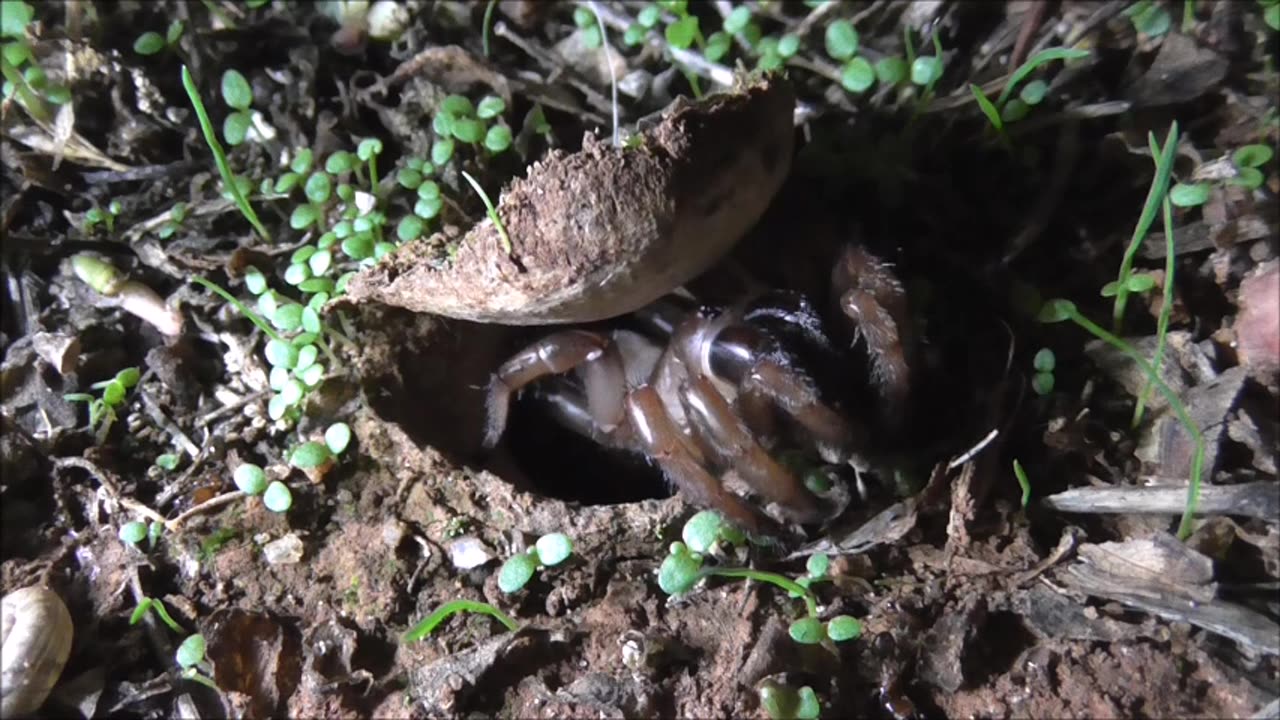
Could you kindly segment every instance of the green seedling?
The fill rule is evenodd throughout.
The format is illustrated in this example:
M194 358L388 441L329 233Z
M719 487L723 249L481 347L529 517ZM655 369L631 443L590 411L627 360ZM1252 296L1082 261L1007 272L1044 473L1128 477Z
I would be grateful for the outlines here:
M505 252L510 256L513 251L512 243L506 229L499 216L495 207L483 189L475 179L464 170L461 174L479 195L486 208L488 216L499 232Z
M843 615L836 617L824 624L818 618L810 616L799 619L792 623L789 629L789 633L793 640L801 644L818 644L828 640L836 642L842 642L855 639L861 635L862 630L861 623L855 618Z
M198 557L201 563L204 564L211 562L215 555L229 542L237 537L238 533L234 529L228 528L221 528L203 539L200 543Z
M817 720L821 711L821 704L813 688L807 685L797 689L766 679L757 690L761 705L771 720Z
M185 634L185 629L172 618L161 600L145 596L138 604L130 617L129 625L136 625L149 611L154 610L164 623L175 633L181 635Z
M204 137L213 155L224 185L241 212L263 239L270 242L271 237L246 199L235 177L231 171L224 151L215 134L213 126L188 68L184 64L181 72L183 86L195 110ZM237 97L237 101L243 98Z
M686 522L682 530L682 538L685 544L692 552L702 554L717 554L721 548L741 546L746 542L746 537L742 532L722 518L717 512L705 510L697 513Z
M1162 149L1157 145L1154 134L1149 133L1149 141L1153 149L1153 157L1158 158L1155 175L1140 216L1129 244L1125 251L1116 281L1116 292L1112 315L1113 331L1120 334L1130 289L1129 285L1134 260L1159 210L1168 189L1178 137L1178 128L1176 120L1171 126ZM1170 284L1170 279L1166 277L1166 282Z
M133 47L134 52L140 55L147 56L153 55L173 46L179 41L185 29L184 21L178 20L173 20L168 27L164 36L154 31L148 31L143 33L136 38Z
M1031 385L1035 393L1042 396L1052 393L1055 384L1054 371L1056 367L1056 356L1050 348L1041 348L1033 358L1033 368L1035 372L1032 378Z
M127 391L136 385L140 378L140 371L135 367L122 369L110 380L93 383L90 388L101 391L99 398L87 393L72 393L64 395L64 399L73 402L86 402L89 407L89 425L91 430L97 428L99 440L104 438L117 418L117 411L125 402Z
M263 503L266 508L272 512L281 513L287 512L292 507L292 495L287 485L279 481L273 481L268 485L263 494Z
M1161 378L1157 369L1129 344L1081 315L1072 302L1064 299L1056 299L1046 302L1039 315L1040 322L1051 323L1069 320L1104 342L1115 348L1139 365L1150 383L1154 383L1191 437L1195 445L1186 505L1179 524L1178 537L1183 540L1190 534L1192 520L1198 504L1204 455L1204 441L1201 433L1179 398Z
M121 526L118 535L121 540L127 544L135 547L147 537L147 524L139 521L130 521Z
M181 677L198 682L214 690L218 689L216 683L202 671L205 665L205 655L206 647L205 638L200 634L194 634L187 637L178 648L175 654L175 660L182 669Z
M806 605L808 617L817 618L817 604L812 592L806 587L779 574L750 568L722 567L703 567L703 555L691 551L683 542L678 541L671 544L668 555L659 567L658 580L660 588L669 595L682 595L688 593L701 579L714 576L738 579L754 580L771 584L802 598Z
M1013 99L1012 94L1029 75L1041 66L1054 61L1069 61L1078 60L1089 56L1089 51L1060 47L1054 47L1037 52L1015 70L995 101L991 101L977 85L970 84L970 89L979 107L994 129L1003 136L1004 127L1007 122L1014 122L1025 116L1031 107L1040 104L1047 94L1048 86L1043 80L1035 80L1022 87L1018 97Z
M1013 466L1014 474L1021 490L1021 507L1025 510L1029 501L1031 493L1031 486L1027 475L1019 460L1013 459Z
M180 455L172 453L165 453L156 457L154 461L155 466L167 471L172 471L176 469L180 463Z
M95 206L85 212L84 230L87 234L100 224L105 226L108 233L113 233L115 220L122 210L122 204L117 200L112 200L105 209Z
M1172 21L1170 14L1163 6L1151 0L1141 0L1125 9L1122 13L1128 18L1136 31L1150 37L1159 37L1167 33L1171 27Z
M1258 0L1258 4L1262 9L1263 20L1267 26L1276 31L1280 31L1280 0Z
M269 485L265 472L260 466L246 462L235 469L233 476L234 482L238 489L250 496L255 496L264 493Z
M551 567L560 564L571 556L573 547L571 539L563 533L551 533L539 537L534 546L523 552L509 558L500 569L497 582L499 589L506 593L515 593L526 585L540 567Z
M407 643L415 642L423 639L430 635L437 627L452 615L465 612L492 616L504 625L508 631L515 631L519 629L518 623L500 610L489 603L467 600L454 600L441 606L413 627L402 636L402 642Z
M808 558L806 562L806 573L795 580L797 584L807 589L817 582L830 581L830 557L824 553L816 553ZM801 597L792 591L789 596L793 598Z

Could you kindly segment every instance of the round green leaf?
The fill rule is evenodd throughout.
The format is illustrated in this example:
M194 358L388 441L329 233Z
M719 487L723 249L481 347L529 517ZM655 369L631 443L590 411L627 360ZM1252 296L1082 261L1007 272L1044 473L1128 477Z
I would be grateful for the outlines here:
M629 47L637 46L642 43L647 32L645 28L637 23L632 23L626 30L623 37L623 43Z
M116 374L114 379L122 385L125 389L134 387L139 381L141 377L141 373L137 367L129 367L121 370Z
M484 125L476 119L468 118L461 118L454 121L452 128L452 135L460 141L470 144L479 142L484 136Z
M1271 160L1274 154L1273 150L1270 146L1263 144L1252 144L1237 149L1232 156L1232 162L1239 168L1257 168L1263 166Z
M463 95L454 94L446 97L441 104L440 109L456 118L463 118L470 117L475 114L475 109L471 101Z
M236 487L248 495L258 495L264 492L268 484L267 477L264 470L256 464L245 463L236 468L233 477Z
M272 324L278 329L286 332L290 332L298 329L301 325L303 306L297 303L291 302L277 308L276 312L271 317Z
M476 115L482 119L489 119L496 118L504 112L505 108L505 103L500 97L492 96L486 96L477 104Z
M555 566L567 559L572 553L573 545L572 541L566 534L557 532L543 535L535 542L536 554L540 563L546 566Z
M513 593L523 588L533 576L537 567L537 561L532 554L520 553L510 558L504 563L499 572L497 583L500 590L505 593Z
M751 19L751 9L744 4L735 7L724 20L723 25L724 31L731 34L736 34L743 31Z
M177 468L181 459L177 454L169 453L158 455L155 460L155 464L163 469L171 471Z
M450 113L440 110L434 116L432 122L432 127L435 134L441 137L447 137L451 135L454 119Z
M307 263L313 275L323 275L332 267L332 253L328 250L318 250L308 259Z
M1228 184L1244 187L1247 189L1254 190L1261 186L1265 178L1259 169L1251 167L1239 167L1238 170L1238 176L1228 180Z
M431 153L432 161L435 165L440 166L447 164L454 154L454 143L452 139L446 138L441 138L434 143L431 149Z
M315 308L308 306L302 310L301 319L301 324L304 330L311 333L319 333L322 329L322 324L319 314Z
M102 392L102 398L103 402L110 406L116 406L123 402L126 394L126 389L124 385L117 380L113 379L107 383Z
M295 262L287 267L284 276L285 281L291 285L299 285L311 277L309 269L306 264L299 262Z
M443 200L439 197L427 198L420 199L415 203L414 210L415 215L425 220L431 219L437 216L443 207Z
M661 16L661 10L654 4L649 4L640 10L637 16L637 22L643 27L647 29L651 29L656 26Z
M821 621L814 617L806 617L792 623L788 630L792 639L801 644L817 644L827 637L826 630Z
M795 711L794 717L798 720L816 720L820 717L821 709L821 704L815 692L811 687L806 685L800 688L798 695L799 701Z
M1053 372L1056 367L1056 357L1054 351L1049 348L1041 348L1035 355L1033 359L1033 366L1035 370L1043 372Z
M121 540L130 545L136 545L146 538L147 534L147 527L145 523L137 521L130 521L121 526L118 535Z
M292 229L298 230L302 230L317 222L321 213L316 206L309 204L303 204L295 207L290 216L290 225Z
M937 57L931 56L920 56L911 64L911 79L914 84L922 86L926 86L937 80L942 71L942 66L940 61Z
M1210 198L1212 187L1207 183L1201 182L1192 184L1178 183L1169 190L1169 199L1172 204L1179 207L1194 207L1204 204Z
M1037 79L1025 84L1019 94L1020 98L1029 106L1033 106L1039 104L1047 94L1048 86L1043 80Z
M252 122L251 118L247 113L241 112L233 112L225 117L223 127L223 134L224 138L229 145L236 146L242 144L245 140Z
M295 366L298 359L298 350L291 345L278 340L272 339L267 342L264 353L270 365L274 367L282 367L287 369L291 369Z
M864 57L854 57L844 68L841 75L841 84L846 90L856 93L862 93L871 87L875 80L875 72L871 64Z
M691 553L682 543L673 543L673 548L679 547L664 559L659 569L658 583L661 590L670 595L679 595L688 592L698 580L702 564L701 558Z
M1055 378L1053 374L1049 372L1038 372L1033 375L1031 383L1032 388L1035 393L1042 396L1052 393L1055 385Z
M808 558L806 562L806 571L811 578L818 579L827 577L830 567L830 563L829 556L824 553L815 553Z
M693 552L703 554L709 553L716 542L720 539L725 523L722 517L714 511L705 510L697 513L686 522L682 530L682 539L688 549Z
M399 170L397 174L397 180L398 184L407 189L413 190L418 188L423 181L422 174L417 170L407 167Z
M341 247L344 253L349 257L356 260L362 260L372 256L374 242L372 236L366 233L363 233L358 235L354 235L344 240Z
M134 42L133 47L135 53L146 56L155 54L162 50L165 46L165 40L158 32L148 31L139 36Z
M846 61L853 57L859 46L859 34L852 24L846 19L837 19L828 25L824 34L825 47L828 54L833 58L840 61Z
M725 32L718 31L708 37L706 46L703 53L710 62L718 62L727 55L732 45L732 36Z
M362 161L368 162L373 157L382 153L383 149L383 144L381 140L377 138L365 138L359 144L357 148L357 157Z
M318 171L312 173L308 178L304 188L304 192L308 200L313 203L320 204L326 202L330 197L332 190L332 184L329 175L324 172Z
M301 382L295 379L290 379L284 383L279 393L279 397L282 398L282 402L291 407L297 405L302 399L305 393L305 388Z
M777 49L777 53L783 58L791 58L797 53L800 47L800 37L788 34L783 36L778 42Z
M272 481L263 494L263 503L268 510L278 513L282 513L286 512L291 508L292 502L292 495L290 490L287 485L279 481Z
M1001 118L1004 122L1009 123L1016 122L1024 118L1029 113L1030 109L1029 105L1019 98L1011 98L1006 104L1001 112Z
M1156 280L1154 276L1148 273L1140 273L1129 276L1126 286L1130 292L1137 293L1143 293L1148 291L1156 286Z
M325 434L325 444L334 455L340 455L349 445L352 435L350 427L345 423L335 423L326 429Z
M509 148L512 142L512 136L511 129L505 125L500 124L490 127L485 136L484 141L485 147L492 152L499 153L504 151Z
M273 391L279 392L288 381L290 377L289 370L283 367L272 367L269 373L269 385Z
M324 170L332 175L337 175L349 171L355 167L356 159L349 151L336 151L327 157Z
M1071 301L1063 299L1055 299L1045 302L1042 306L1036 318L1042 323L1052 323L1064 321L1070 318L1076 314L1076 307Z
M309 441L294 449L290 456L289 461L291 465L299 469L311 469L325 464L332 459L332 455L327 446L319 442Z
M833 618L828 622L826 630L827 635L835 642L841 642L851 640L860 636L862 632L862 627L860 622L855 618L845 615L841 615Z
M197 633L186 638L175 652L175 658L179 666L185 669L193 667L202 662L205 656L206 646L204 637Z
M294 172L300 175L306 173L311 169L313 161L313 154L312 150L308 148L303 148L294 157L289 168Z
M406 215L399 223L397 227L397 238L404 242L408 242L419 238L422 234L425 228L423 220L415 215Z
M318 386L323 379L325 370L322 364L316 363L306 368L297 374L299 379L307 388L314 388Z
M687 49L692 46L698 32L698 18L693 15L688 15L667 26L664 33L668 43L674 47L681 49Z
M238 110L246 110L250 107L253 97L251 88L245 77L238 71L234 69L228 69L223 74L221 80L221 90L223 98L227 105Z

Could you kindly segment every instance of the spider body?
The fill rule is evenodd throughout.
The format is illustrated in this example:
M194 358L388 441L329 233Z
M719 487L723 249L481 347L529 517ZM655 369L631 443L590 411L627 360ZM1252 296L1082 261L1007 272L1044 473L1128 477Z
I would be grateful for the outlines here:
M830 520L844 508L846 493L814 493L780 457L783 450L807 450L829 463L867 471L873 425L900 424L907 399L908 353L902 346L906 307L902 288L887 266L859 246L848 246L833 268L829 311L822 313L803 295L780 291L766 292L726 307L703 307L684 296L671 294L605 327L564 329L548 334L512 356L494 374L488 390L485 446L494 447L504 432L512 396L528 387L557 422L601 445L638 453L655 463L694 505L717 510L750 533L777 534L782 524L812 524ZM869 385L879 397L876 413L859 406L849 388L858 384L850 375L863 365L869 369ZM849 351L866 352L867 364L854 362Z

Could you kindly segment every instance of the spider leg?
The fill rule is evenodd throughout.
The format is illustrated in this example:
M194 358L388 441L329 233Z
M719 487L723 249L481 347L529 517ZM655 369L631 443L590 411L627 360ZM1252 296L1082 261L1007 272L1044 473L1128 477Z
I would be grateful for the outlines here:
M773 523L751 507L746 501L723 487L704 467L703 460L691 446L683 440L680 431L671 420L658 393L653 387L647 385L636 389L627 396L627 414L643 452L655 461L694 505L713 508L747 531L758 534L768 532Z
M816 499L795 476L780 465L758 444L749 431L736 416L732 407L707 378L700 376L690 380L680 395L691 425L703 437L723 464L734 468L753 490L766 499L777 504L795 520L802 523L820 520L823 514Z
M503 364L491 379L487 393L484 447L491 448L496 445L506 427L512 395L531 383L546 376L565 373L582 365L588 405L592 416L604 432L610 431L623 420L626 385L621 357L608 338L600 334L579 330L555 332L526 347Z
M872 379L876 389L885 403L884 416L891 424L898 425L906 411L909 377L906 330L907 312L905 290L886 264L860 247L849 245L833 270L832 285L841 312L854 323L855 343L859 337L865 341L870 360Z

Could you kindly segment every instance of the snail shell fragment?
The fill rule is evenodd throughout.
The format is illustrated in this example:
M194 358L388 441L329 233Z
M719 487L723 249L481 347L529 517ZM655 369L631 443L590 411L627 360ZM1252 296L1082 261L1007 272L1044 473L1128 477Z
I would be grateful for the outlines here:
M352 279L346 298L357 303L368 300L458 319L516 325L553 324L599 320L631 312L699 275L723 257L762 215L790 170L794 139L792 121L795 98L792 88L782 79L743 81L737 89L696 102L677 102L637 139L617 148L588 134L577 154L554 152L534 165L502 195L496 209L512 241L512 255L507 254L496 226L487 218L473 226L460 242L454 262L442 266L439 257L440 237L410 242Z
M33 713L42 705L61 674L70 653L74 628L68 609L57 593L46 588L32 586L7 594L0 603L2 656L2 670L0 674L0 717L9 718Z

